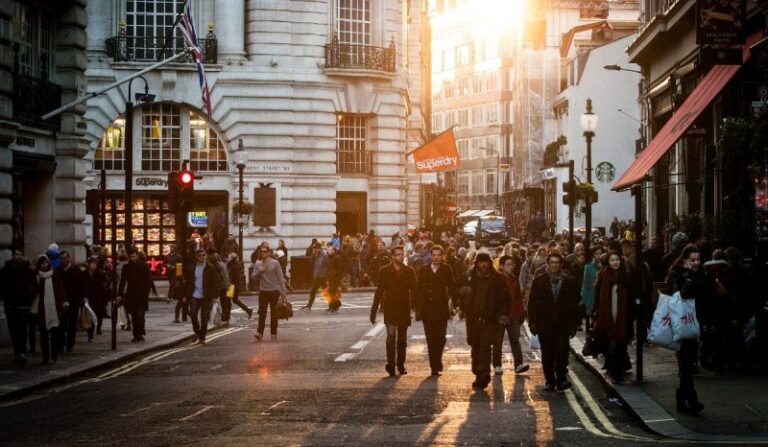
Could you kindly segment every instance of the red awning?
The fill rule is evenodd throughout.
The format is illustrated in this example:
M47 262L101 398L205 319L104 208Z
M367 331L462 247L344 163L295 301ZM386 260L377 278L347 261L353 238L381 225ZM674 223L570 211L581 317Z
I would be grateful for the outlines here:
M643 181L646 175L666 152L677 142L699 116L709 105L739 70L742 65L714 65L706 75L663 127L613 186L612 190L621 190ZM745 46L743 59L745 64L750 57L749 46Z

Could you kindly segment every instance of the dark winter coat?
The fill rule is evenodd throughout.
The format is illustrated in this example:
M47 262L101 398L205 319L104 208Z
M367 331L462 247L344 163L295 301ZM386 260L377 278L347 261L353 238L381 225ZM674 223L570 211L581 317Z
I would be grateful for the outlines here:
M492 269L490 271L489 285L487 291L487 296L483 297L479 296L479 285L481 278L475 268L471 269L466 276L464 285L469 287L469 291L462 296L462 303L461 308L464 312L469 323L490 323L497 324L499 317L508 315L510 308L510 301L504 280L499 273ZM482 306L485 310L478 313L478 303L482 300L487 300L487 306Z
M3 300L6 307L11 308L28 308L36 290L35 275L28 261L17 261L14 259L9 259L0 271L0 296Z
M96 270L92 276L89 272L85 272L87 288L87 295L90 306L98 316L102 317L106 315L106 303L108 300L106 284L107 286L106 274L100 270Z
M450 300L455 294L454 280L452 268L445 264L440 264L436 272L433 272L431 264L420 267L418 275L415 309L416 320L448 320L451 316L451 305Z
M558 299L556 301L550 284L549 275L545 272L534 279L531 288L528 307L528 316L529 324L536 334L559 335L570 335L576 332L579 320L579 293L575 279L566 274L562 274L563 280Z
M149 295L152 285L148 264L141 262L129 262L123 269L120 282L118 295L123 297L123 304L127 312L148 310Z
M57 270L59 273L67 295L67 300L69 303L70 307L79 308L83 306L85 297L87 293L87 287L85 273L76 266L75 265L71 265L70 269L66 270L61 265Z
M370 314L374 317L380 305L383 310L385 325L411 326L411 311L414 305L416 289L416 276L414 270L408 266L402 265L399 271L391 264L382 268L378 274L379 280Z
M203 272L203 298L207 300L212 300L219 296L220 290L220 276L218 267L209 262L207 262ZM196 263L191 263L185 268L184 277L186 288L184 297L192 300L195 286L195 277Z

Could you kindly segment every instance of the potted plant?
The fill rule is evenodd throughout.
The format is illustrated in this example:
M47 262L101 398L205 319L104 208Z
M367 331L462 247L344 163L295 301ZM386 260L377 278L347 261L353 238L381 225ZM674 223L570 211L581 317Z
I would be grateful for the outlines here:
M243 201L238 200L233 203L232 208L233 213L239 216L249 216L253 211L253 205L247 199L241 200Z
M577 199L586 201L587 198L591 199L592 202L596 202L597 192L595 186L591 183L582 182L576 184L576 195Z

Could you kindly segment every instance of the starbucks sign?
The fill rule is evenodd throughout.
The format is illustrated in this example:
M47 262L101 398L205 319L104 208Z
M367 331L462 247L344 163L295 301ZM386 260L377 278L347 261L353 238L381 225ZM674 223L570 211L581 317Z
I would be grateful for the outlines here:
M615 166L608 162L601 162L596 165L595 172L596 177L600 182L605 183L612 182L615 177Z

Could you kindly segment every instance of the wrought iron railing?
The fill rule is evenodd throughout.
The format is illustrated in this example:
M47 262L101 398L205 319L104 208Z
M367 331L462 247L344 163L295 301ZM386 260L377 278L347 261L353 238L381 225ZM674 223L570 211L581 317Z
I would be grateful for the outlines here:
M394 41L391 41L389 47L379 47L371 45L354 44L340 43L335 35L331 43L325 45L326 64L326 68L349 69L358 69L371 70L392 73L396 72L396 54Z
M52 130L58 130L60 126L60 115L43 121L41 116L60 107L62 91L61 87L48 81L31 77L18 73L13 73L13 117L15 121L25 125Z
M176 53L182 51L186 48L183 37L179 36L169 39L166 48L166 39L158 37L135 37L121 34L107 39L106 44L107 53L116 62L151 62L158 61L171 56ZM204 63L217 64L217 39L211 30L205 38L200 40ZM177 60L179 62L193 62L192 56L188 55Z
M372 153L367 151L345 150L337 150L337 173L344 174L359 174L372 175Z

